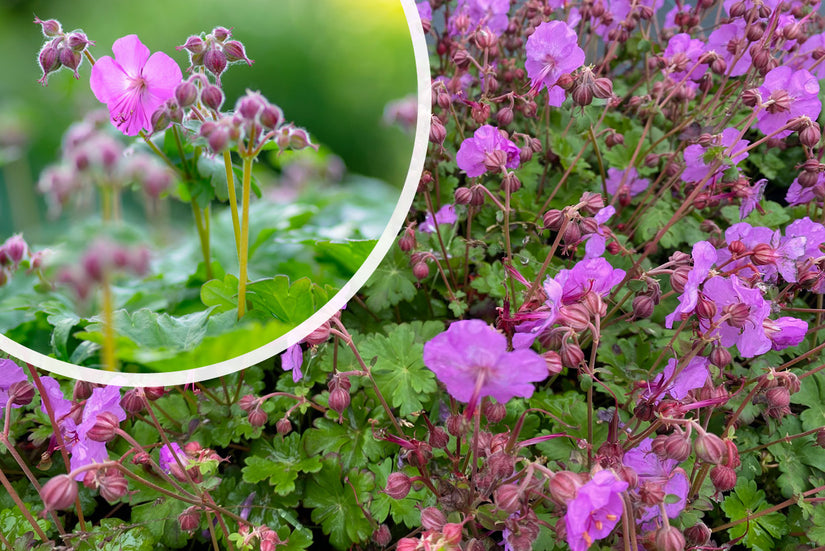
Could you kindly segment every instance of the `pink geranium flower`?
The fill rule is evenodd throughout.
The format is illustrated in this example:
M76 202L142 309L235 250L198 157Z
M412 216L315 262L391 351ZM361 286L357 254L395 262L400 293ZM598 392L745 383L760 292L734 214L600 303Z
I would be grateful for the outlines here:
M141 43L136 35L129 35L116 40L112 48L115 58L106 56L99 59L92 68L90 83L94 96L108 107L112 123L126 135L135 136L142 130L151 131L151 115L167 100L174 96L174 89L182 81L182 73L177 63L164 53L158 52L151 55L149 49Z

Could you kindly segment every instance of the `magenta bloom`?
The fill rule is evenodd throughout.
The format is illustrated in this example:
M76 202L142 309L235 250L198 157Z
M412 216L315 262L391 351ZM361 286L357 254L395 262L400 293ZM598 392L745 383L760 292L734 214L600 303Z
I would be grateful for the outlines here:
M631 197L635 196L647 189L650 183L649 179L639 177L637 170L632 166L625 169L609 168L607 172L607 178L605 182L608 194L612 196L618 194L626 194Z
M88 431L95 425L98 415L107 412L114 414L119 421L125 421L126 414L119 404L121 396L119 386L106 386L99 388L95 388L84 406L81 423L75 427L75 441L71 449L71 457L70 466L72 470L91 463L100 463L108 460L108 454L105 443L92 440L87 437ZM83 480L85 473L78 474L76 480Z
M177 465L178 461L185 467L189 464L189 460L182 448L175 442L171 442L171 450L169 446L164 444L160 449L159 454L159 465L164 472L170 473L173 466Z
M712 32L708 38L707 51L713 51L722 56L728 66L727 74L732 77L744 75L752 65L752 60L749 50L750 43L746 38L746 24L740 19L735 19L730 23L722 24Z
M767 319L763 320L763 328L766 335L771 340L771 348L774 350L780 350L800 344L804 339L808 329L808 325L805 321L790 317L782 317L775 320Z
M816 121L821 111L821 104L818 98L819 84L816 78L806 70L795 71L787 66L779 66L766 74L762 85L758 90L764 104L770 102L767 106L761 109L757 117L757 128L766 135L772 134L792 119L804 115ZM774 137L783 138L791 134L791 130L786 130L777 133Z
M513 345L515 349L529 348L537 336L553 325L558 317L562 298L562 286L548 275L543 285L544 291L547 298L543 306L527 314L522 315L521 319L527 320L517 326L513 339Z
M689 482L682 468L677 468L678 462L672 459L662 459L652 452L652 438L647 438L640 443L638 447L628 451L623 458L623 464L634 469L639 479L639 484L650 483L661 485L666 495L676 496L677 500L671 503L665 502L665 510L669 518L677 517L685 507L687 494L689 490ZM657 526L654 521L660 517L660 511L658 506L653 506L643 509L640 519L643 523L643 529L653 529Z
M567 541L572 551L584 551L590 547L595 540L603 539L611 533L623 514L623 502L620 494L628 488L627 482L621 481L609 470L603 470L594 474L591 480L578 489L576 497L567 504L567 511L565 515L565 521L567 532Z
M677 361L674 357L669 360L662 373L657 376L642 395L642 399L654 398L654 403L659 403L665 394L676 400L681 400L688 396L689 391L703 387L709 374L708 367L709 361L706 357L696 356L674 377L673 376L677 366Z
M744 150L749 144L748 140L738 140L740 133L736 128L726 128L722 133L718 144L707 147L695 144L686 147L684 153L686 167L681 175L681 179L686 182L698 182L722 173L726 169L739 163L749 156ZM715 173L711 174L711 166L715 158L709 154L709 149L717 149L721 146L725 148L721 153L722 161Z
M475 402L485 396L491 396L501 403L505 403L514 397L531 397L534 391L533 383L545 379L549 374L543 358L531 349L507 351L507 338L481 320L465 320L452 323L446 332L441 333L425 344L423 358L426 365L446 387L448 393L457 400L467 403Z
M580 261L570 270L561 270L554 279L563 287L563 304L571 304L581 299L589 292L593 292L604 298L614 287L625 278L626 272L620 269L614 269L606 259L600 257Z
M766 334L763 325L771 310L771 304L764 299L760 290L749 288L742 284L737 277L727 278L716 276L704 283L703 295L716 303L717 312L712 321L716 322L724 315L731 314L730 318L723 322L714 332L720 339L721 345L725 347L737 346L740 355L744 358L750 358L763 354L772 348L772 342ZM702 320L703 330L708 327L707 321Z
M469 177L478 177L490 169L494 171L502 166L511 169L519 167L519 149L517 145L503 136L497 128L490 125L483 125L475 131L473 138L468 138L463 141L456 155L456 163Z
M448 27L452 36L469 33L484 25L497 35L501 35L506 30L508 23L508 14L510 7L510 0L459 0L454 13L449 22ZM461 17L467 17L468 27L463 27L458 22Z
M698 289L701 284L708 276L711 268L717 260L717 251L708 241L702 241L695 244L692 251L693 267L690 272L682 294L679 298L680 303L673 313L669 314L665 319L667 328L672 328L674 321L683 319L693 312L697 305L698 299Z
M141 43L136 35L129 35L116 40L112 48L115 58L106 56L98 59L91 71L90 85L95 97L108 107L112 123L126 135L135 136L142 130L152 131L150 116L167 100L174 96L174 89L182 81L182 73L177 63L164 53L158 51L150 56L150 50Z
M434 220L432 215L428 213L425 218L425 221L419 226L419 230L424 233L431 233L435 232L437 224L451 224L457 222L457 216L455 211L455 207L451 204L444 205L436 212Z
M705 44L701 39L692 39L688 33L680 33L671 37L663 55L669 66L665 69L673 80L680 81L686 76L695 81L700 79L707 72L708 64L698 64L698 60L705 52Z
M562 74L570 73L582 66L585 59L585 53L578 45L577 34L565 23L560 21L542 22L527 40L525 48L526 52L526 59L525 66L528 75L531 80L532 88L537 91L543 87L550 92ZM561 101L550 102L554 106L559 106L564 99L563 91L561 97Z
M19 382L26 381L27 378L22 368L10 359L2 359L0 362L0 413L2 413L9 398L8 390L14 383ZM19 405L11 405L15 408L20 407Z
M287 349L281 356L281 366L283 370L292 372L293 383L294 381L296 383L302 379L303 375L301 368L303 361L303 356L300 344L296 344L287 348Z

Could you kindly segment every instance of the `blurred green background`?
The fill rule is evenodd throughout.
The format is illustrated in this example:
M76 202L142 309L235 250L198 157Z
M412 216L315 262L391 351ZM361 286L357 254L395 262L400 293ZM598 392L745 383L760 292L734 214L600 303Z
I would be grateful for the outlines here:
M229 108L246 89L260 90L269 100L281 106L287 119L309 130L314 138L343 159L348 171L382 179L401 189L408 169L413 143L412 134L382 121L386 103L416 93L415 63L408 26L399 0L247 0L238 3L212 0L193 2L178 0L106 3L90 0L0 1L0 49L3 53L3 76L0 80L0 237L22 230L32 237L48 224L42 199L34 190L41 168L58 160L60 138L68 126L89 110L100 107L88 87L90 65L84 60L78 81L65 69L50 76L48 87L40 88L37 55L44 39L32 16L59 19L65 31L81 28L97 44L90 49L95 58L110 54L113 41L127 34L137 34L151 51L165 51L185 69L189 64L185 52L174 50L190 35L209 31L217 25L233 28L233 37L245 45L248 57L256 61L251 68L243 64L230 66L222 78Z

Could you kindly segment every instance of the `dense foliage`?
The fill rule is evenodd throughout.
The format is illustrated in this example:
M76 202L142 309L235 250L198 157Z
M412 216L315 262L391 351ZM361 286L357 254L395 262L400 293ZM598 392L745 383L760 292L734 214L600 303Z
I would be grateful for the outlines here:
M7 547L48 549L63 543L82 549L167 548L287 549L522 550L613 548L671 551L742 546L758 551L825 546L825 382L822 335L825 282L825 181L819 124L825 36L816 3L746 0L679 5L663 14L660 3L589 0L574 5L536 0L432 0L418 5L432 47L433 105L431 148L407 226L378 270L348 307L278 359L217 380L182 388L121 389L54 379L8 360L0 370L0 399L5 405L0 532Z

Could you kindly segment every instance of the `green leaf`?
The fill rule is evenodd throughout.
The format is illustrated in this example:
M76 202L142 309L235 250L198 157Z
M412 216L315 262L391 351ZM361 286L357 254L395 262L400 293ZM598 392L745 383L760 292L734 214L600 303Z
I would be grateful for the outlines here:
M0 510L0 531L8 540L13 541L24 536L30 532L34 532L32 526L21 511L15 507ZM32 515L37 521L38 526L48 535L51 525L50 521L43 519L37 519L37 515ZM31 506L26 504L27 509L32 512ZM35 535L35 537L40 540L39 536Z
M406 416L423 408L422 398L429 402L429 395L437 390L434 373L425 367L422 359L424 342L443 331L443 323L435 321L419 322L385 327L385 335L377 334L367 339L359 347L359 351L366 361L373 358L378 358L373 369L373 374L380 390L389 400L392 406L400 409L401 416Z
M236 310L238 306L237 298L239 281L237 277L231 274L227 274L222 281L216 279L209 281L202 286L200 296L204 305L208 307L214 307L214 313Z
M366 303L371 310L378 311L391 307L403 301L412 300L416 293L416 280L409 268L409 258L397 247L392 247L390 251L365 285Z
M290 285L289 278L285 276L280 275L275 277L257 281L248 286L248 300L252 303L253 308L261 310L287 324L296 326L304 321L315 312L313 293L313 283L307 278L301 278Z
M791 219L785 208L781 205L775 202L767 200L762 200L761 205L765 213L763 214L755 209L744 219L753 226L763 226L771 228L776 228L780 227ZM722 216L732 224L740 222L739 210L739 206L729 205L722 208Z
M302 449L299 434L294 432L282 439L275 439L258 454L249 456L245 460L246 465L243 469L243 480L250 483L255 483L267 479L277 495L287 495L295 491L295 481L300 473L316 473L322 468L321 460L314 456L307 457L306 452Z
M807 407L799 416L802 422L802 426L804 430L812 430L819 427L825 426L825 373L819 372L802 380L800 391L791 395L791 403L806 405Z
M177 499L172 499L162 496L153 501L132 506L131 518L133 522L143 524L158 541L170 547L177 548L182 547L188 539L188 535L181 530L178 518L181 512L190 505Z
M728 529L728 533L732 539L744 536L743 543L750 548L756 551L771 551L774 547L774 539L778 539L787 532L787 526L784 515L779 512L774 512L741 523ZM732 493L722 502L722 509L731 521L739 521L751 515L758 513L771 506L765 501L765 491L757 489L756 481L747 480L739 483Z
M324 533L329 535L330 542L336 549L346 549L354 543L364 542L370 537L373 531L372 525L358 505L368 499L369 493L376 487L373 473L352 469L343 474L340 466L334 459L326 459L323 463L323 469L307 481L304 506L312 509L311 517L313 521L319 523Z

